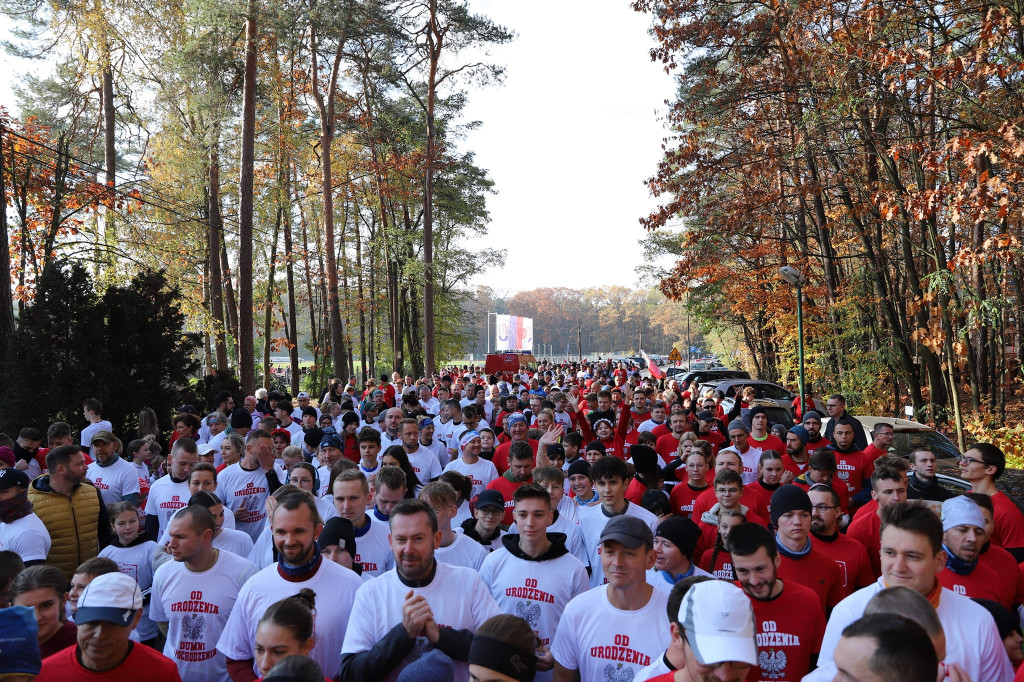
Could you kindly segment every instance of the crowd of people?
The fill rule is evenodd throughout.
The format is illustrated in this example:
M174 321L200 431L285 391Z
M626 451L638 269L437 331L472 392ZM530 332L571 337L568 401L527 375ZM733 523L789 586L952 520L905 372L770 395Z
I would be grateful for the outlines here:
M891 453L894 426L880 421L869 434L837 394L827 398L828 419L806 406L796 424L771 424L764 408L740 389L731 406L720 393L643 376L637 367L609 362L542 364L503 376L464 366L419 379L397 373L364 382L334 379L314 395L259 391L252 396L213 395L207 412L185 404L166 433L151 410L142 408L135 432L115 435L98 399L84 400L82 428L61 422L0 437L0 674L3 680L301 681L550 680L561 682L877 680L1007 682L1024 679L1020 615L1024 599L1024 513L997 486L1006 458L993 444L975 443L959 459L960 474L972 491L956 495L937 483L935 453L918 447L905 458Z

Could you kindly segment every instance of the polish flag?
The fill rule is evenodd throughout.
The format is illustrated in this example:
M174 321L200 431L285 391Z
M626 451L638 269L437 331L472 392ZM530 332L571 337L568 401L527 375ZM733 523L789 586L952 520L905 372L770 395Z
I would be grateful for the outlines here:
M665 377L664 372L658 367L654 361L649 358L645 351L641 350L641 355L647 363L647 366L652 376L652 377L660 379Z

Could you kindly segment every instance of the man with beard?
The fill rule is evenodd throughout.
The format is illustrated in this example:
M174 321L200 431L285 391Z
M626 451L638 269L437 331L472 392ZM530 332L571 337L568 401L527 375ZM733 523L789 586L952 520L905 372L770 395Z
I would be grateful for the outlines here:
M807 470L809 457L809 453L807 445L810 437L807 429L800 425L795 425L785 434L785 454L783 458L783 464L788 474L786 478L790 481L801 475Z
M111 526L106 508L97 489L85 481L86 466L83 454L78 446L68 445L52 449L47 453L46 462L49 473L41 476L31 482L27 496L36 514L45 526L52 542L45 563L59 567L70 580L77 566L86 560L96 557L100 548L109 544Z
M809 536L811 523L811 503L808 494L798 486L788 484L779 488L772 496L771 511L772 524L777 528L776 540L779 556L779 573L783 578L800 583L814 591L820 600L823 612L831 609L840 601L843 581L839 568L834 561L817 551Z
M817 449L827 447L831 444L830 440L822 436L821 431L821 416L815 411L809 410L803 418L802 425L806 430L808 434L807 451L812 452Z
M811 501L811 531L815 544L815 549L836 562L840 569L840 574L843 581L841 597L846 597L857 589L870 585L874 580L868 555L864 545L838 531L838 521L841 515L840 497L832 487L822 484L815 484L810 487L808 494Z
M860 422L846 411L846 400L841 394L833 394L827 399L826 406L830 419L829 423L824 434L824 438L833 441L834 430L841 424L849 425L854 433L853 449L862 451L867 448L868 444L864 428Z
M974 501L963 496L957 496L944 502L942 506L943 546L946 556L945 568L939 572L938 579L943 586L959 594L975 599L986 599L1000 603L1008 609L1013 605L1003 600L1000 577L989 567L979 562L980 551L985 541L985 520L980 508Z
M935 476L936 468L936 459L934 454L928 447L917 447L909 454L910 470L908 474L908 499L921 499L941 502L953 497L953 493L946 490L939 484Z
M837 469L837 476L847 487L848 495L853 498L869 488L873 465L867 456L855 446L853 426L846 423L836 424L833 434L834 444L828 447L835 453Z
M791 578L780 578L779 572L781 559L776 540L768 530L755 524L742 524L730 531L730 544L733 567L738 584L749 598L754 611L760 668L759 675L747 678L751 680L798 680L815 667L826 623L818 596L811 589Z
M118 455L120 441L109 431L102 430L95 433L92 438L92 450L94 462L87 467L86 477L100 492L105 505L110 505L123 501L137 505L140 491L138 472L134 466Z
M443 471L436 452L421 445L419 441L419 426L414 418L404 418L397 424L399 441L402 446L417 477L420 485L424 485L438 478ZM388 419L392 417L391 413L399 408L389 410ZM382 435L382 442L386 436Z
M250 682L256 679L254 664L254 644L259 621L270 605L305 588L313 589L319 602L331 606L318 611L314 626L315 643L308 656L317 662L327 677L336 677L339 672L338 652L342 646L356 594L363 581L356 573L332 561L324 561L316 540L323 528L314 498L307 492L298 491L282 495L270 516L271 535L278 554L278 561L255 574L241 589L234 608L216 647L226 657L228 671L233 682Z
M442 540L432 508L424 500L406 500L396 506L390 516L390 540L395 560L395 568L360 587L352 610L355 614L341 648L341 681L385 680L393 682L404 668L431 650L437 649L455 661L455 681L469 682L467 659L473 633L485 620L501 612L476 570L464 567L447 565L440 569L433 553Z

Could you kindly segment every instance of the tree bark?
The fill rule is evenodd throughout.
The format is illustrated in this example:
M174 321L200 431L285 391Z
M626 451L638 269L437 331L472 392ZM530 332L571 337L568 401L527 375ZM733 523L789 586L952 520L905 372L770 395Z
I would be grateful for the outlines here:
M257 31L256 0L249 0L247 10L240 168L239 235L239 379L244 395L253 395L255 388L252 269L254 166L257 50Z
M283 208L279 206L277 212L268 264L268 274L265 301L264 334L263 369L263 388L271 389L271 362L270 357L272 342L272 319L274 299L276 260L278 239L283 216Z
M219 147L219 127L215 126L211 133L211 143L209 160L208 235L208 254L210 278L210 295L211 313L215 327L214 336L217 370L228 370L228 358L226 345L221 260L221 244L222 218L220 210Z
M429 0L429 25L426 34L429 53L429 68L427 84L427 109L426 113L427 135L427 145L424 199L423 253L424 261L424 342L425 371L428 376L435 371L435 335L432 209L434 170L433 163L436 151L435 106L437 83L437 74L440 55L444 45L444 33L441 29L438 20L437 0Z
M2 375L2 368L5 363L8 342L15 329L13 302L11 283L9 241L7 213L7 201L6 182L7 168L4 149L4 128L0 127L0 375ZM12 158L11 170L13 174L14 166Z

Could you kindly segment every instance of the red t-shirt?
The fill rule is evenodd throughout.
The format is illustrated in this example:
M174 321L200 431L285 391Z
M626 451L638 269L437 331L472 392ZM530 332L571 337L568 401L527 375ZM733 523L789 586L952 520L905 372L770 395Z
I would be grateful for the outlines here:
M777 486L773 489L766 488L762 482L758 480L744 486L743 497L751 501L750 509L764 518L770 518L770 503L771 497L774 492L779 486Z
M674 460L679 447L679 439L673 433L669 432L668 434L659 437L655 445L655 450L666 462L670 462Z
M707 442L711 443L713 451L712 456L717 456L720 447L726 442L726 438L716 431L713 431L706 434L696 434L698 439L707 441Z
M780 564L777 576L785 581L799 583L812 590L820 601L822 612L835 606L842 598L843 582L839 567L836 562L816 549L816 545L812 544L811 551L798 559L787 557L780 552Z
M502 524L511 525L514 520L514 502L512 497L516 489L526 483L532 482L532 480L524 482L512 482L502 475L492 481L487 485L487 489L491 489L498 490L502 495L505 502L505 509Z
M819 439L815 441L809 441L806 447L806 450L809 454L813 452L818 449L830 447L831 442L819 434Z
M844 453L833 449L837 465L837 478L846 484L849 495L853 495L862 490L864 479L870 478L873 471L873 465L862 451L858 450Z
M655 437L660 439L663 436L671 432L670 427L667 423L655 427L651 432Z
M1001 592L1004 596L1000 599L1000 603L1008 602L1015 606L1024 603L1024 577L1018 569L1016 560L1010 552L1003 548L990 543L987 550L983 551L979 558L979 563L987 566L993 570L999 578L1003 585Z
M40 674L35 678L36 682L66 682L70 680L94 680L106 682L138 682L142 680L149 682L181 682L177 667L173 661L151 648L136 642L130 642L131 651L123 662L115 668L99 672L92 671L84 667L78 662L76 654L77 645L71 646L43 660Z
M670 494L670 503L673 514L679 515L691 519L695 501L699 495L708 491L707 487L698 489L692 488L688 481L679 484L673 487Z
M809 460L799 463L794 461L789 454L782 454L782 460L785 470L792 472L794 476L800 476L808 469Z
M1024 515L1012 500L1001 491L991 496L994 508L994 529L992 535L992 542L1006 549L1024 547Z
M828 541L815 536L813 540L815 549L822 554L832 559L838 565L843 582L842 597L846 597L858 589L868 586L875 581L867 552L862 544L840 533L834 540Z
M877 578L881 575L880 558L880 520L876 512L856 518L850 525L847 531L847 536L861 543L867 551L873 575Z
M730 553L724 550L720 550L716 558L714 555L714 547L703 551L699 565L703 570L713 574L715 578L731 581L735 579ZM713 557L715 559L714 566L710 565Z
M779 680L799 680L810 671L811 656L819 652L826 625L824 612L818 608L818 598L812 590L792 580L784 580L783 590L776 598L766 601L750 599L754 611L759 665L752 666L746 678L747 682L775 682Z
M964 575L956 574L947 567L938 573L937 577L942 585L957 594L973 599L988 599L1001 604L1008 609L1012 608L1010 603L1004 602L1001 592L1001 580L992 569L979 563L970 574Z
M637 478L633 478L627 487L624 498L639 506L641 505L643 494L650 488L641 482Z
M498 446L495 450L492 462L495 466L499 474L503 474L508 468L509 450L511 446L511 440ZM536 455L539 445L538 441L530 439L528 442L534 454L534 464L536 467Z
M784 442L776 436L768 433L763 440L758 440L752 434L748 438L748 442L751 446L759 448L763 451L772 450L776 452L780 455L784 455L786 452Z

